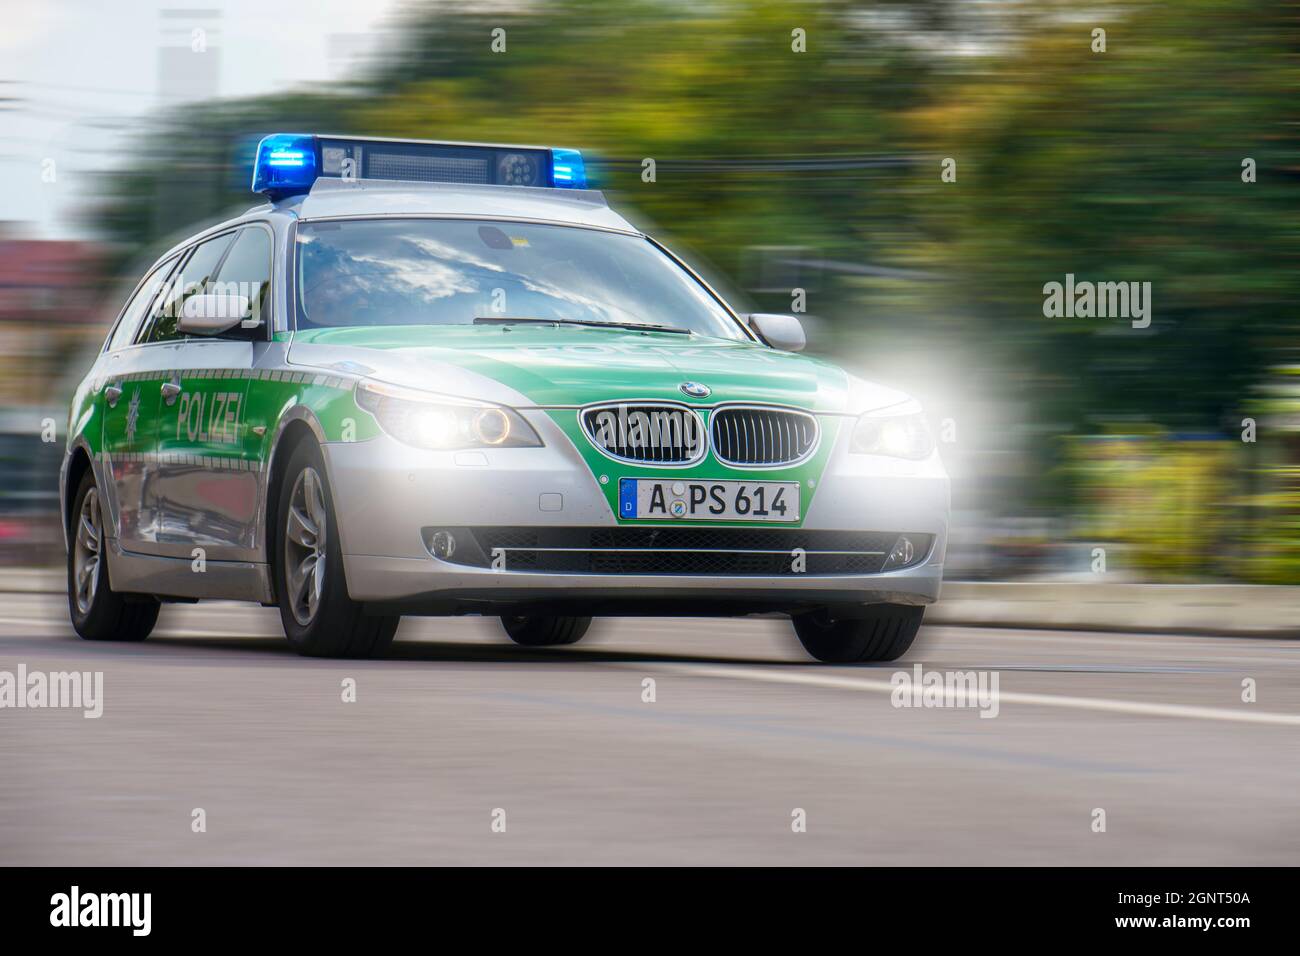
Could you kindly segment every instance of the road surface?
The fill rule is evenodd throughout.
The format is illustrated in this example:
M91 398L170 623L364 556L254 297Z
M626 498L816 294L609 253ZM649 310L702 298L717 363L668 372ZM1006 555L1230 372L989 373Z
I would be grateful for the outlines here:
M846 864L1251 865L1300 863L1300 645L1297 641L927 627L904 662L874 667L831 667L809 663L784 620L631 620L599 622L581 645L530 651L507 643L494 620L406 620L389 659L370 662L308 660L288 651L275 611L233 604L165 607L156 635L140 645L91 644L72 635L62 599L52 594L0 594L0 672L103 672L103 715L90 720L78 709L0 709L0 864ZM918 663L928 671L997 673L998 716L981 718L979 707L894 707L891 676ZM1241 701L1247 678L1255 681L1256 702ZM343 701L345 680L355 680L355 702ZM195 809L202 809L205 832L194 832Z

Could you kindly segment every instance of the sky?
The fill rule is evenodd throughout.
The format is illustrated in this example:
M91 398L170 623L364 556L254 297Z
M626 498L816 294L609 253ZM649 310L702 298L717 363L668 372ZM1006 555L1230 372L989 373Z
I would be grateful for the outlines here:
M3 28L0 32L0 219L7 230L32 238L77 238L85 236L74 215L90 184L87 172L112 167L123 140L150 110L160 107L158 49L163 42L164 10L218 10L220 28L208 40L210 48L219 48L218 96L237 98L316 84L330 77L329 36L340 34L376 35L378 26L397 8L399 0L78 0L3 0ZM193 20L166 21L184 24L184 34L173 34L172 42L183 42Z

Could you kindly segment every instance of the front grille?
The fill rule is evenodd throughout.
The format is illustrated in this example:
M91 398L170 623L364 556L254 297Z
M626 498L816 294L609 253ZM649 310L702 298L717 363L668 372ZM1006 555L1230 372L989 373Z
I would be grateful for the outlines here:
M611 457L625 462L673 465L691 464L703 458L705 451L705 433L699 414L687 406L667 403L628 403L609 403L583 409L580 416L584 431L591 442Z
M775 466L798 462L810 455L816 446L818 431L816 417L801 411L753 406L720 407L712 416L712 439L715 457L726 464L744 466Z
M504 556L504 571L663 575L736 576L832 575L879 574L899 532L853 532L776 529L671 527L536 528L491 528L453 529L472 538L476 547L457 549L450 562L489 567L494 553ZM909 534L915 546L914 564L926 559L932 540L931 535ZM795 548L803 551L802 564L795 562Z

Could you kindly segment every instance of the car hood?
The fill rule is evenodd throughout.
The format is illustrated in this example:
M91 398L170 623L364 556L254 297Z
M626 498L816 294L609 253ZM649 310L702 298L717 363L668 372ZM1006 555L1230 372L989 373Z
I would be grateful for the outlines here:
M738 401L787 404L825 413L854 413L904 402L908 396L896 390L859 381L835 366L812 357L778 351L753 343L675 334L577 327L524 325L512 326L365 326L295 332L289 352L291 364L343 371L451 396L542 407L571 406L609 400L658 399L711 404ZM712 390L708 398L690 399L679 388L685 382L700 382Z

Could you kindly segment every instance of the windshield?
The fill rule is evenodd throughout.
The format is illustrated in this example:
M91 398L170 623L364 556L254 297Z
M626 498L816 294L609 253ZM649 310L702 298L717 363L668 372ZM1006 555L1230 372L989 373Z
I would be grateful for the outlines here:
M713 337L747 339L735 320L699 282L644 237L573 227L496 220L386 219L304 222L297 231L297 320L299 329L357 326L496 324L515 320L668 327Z

